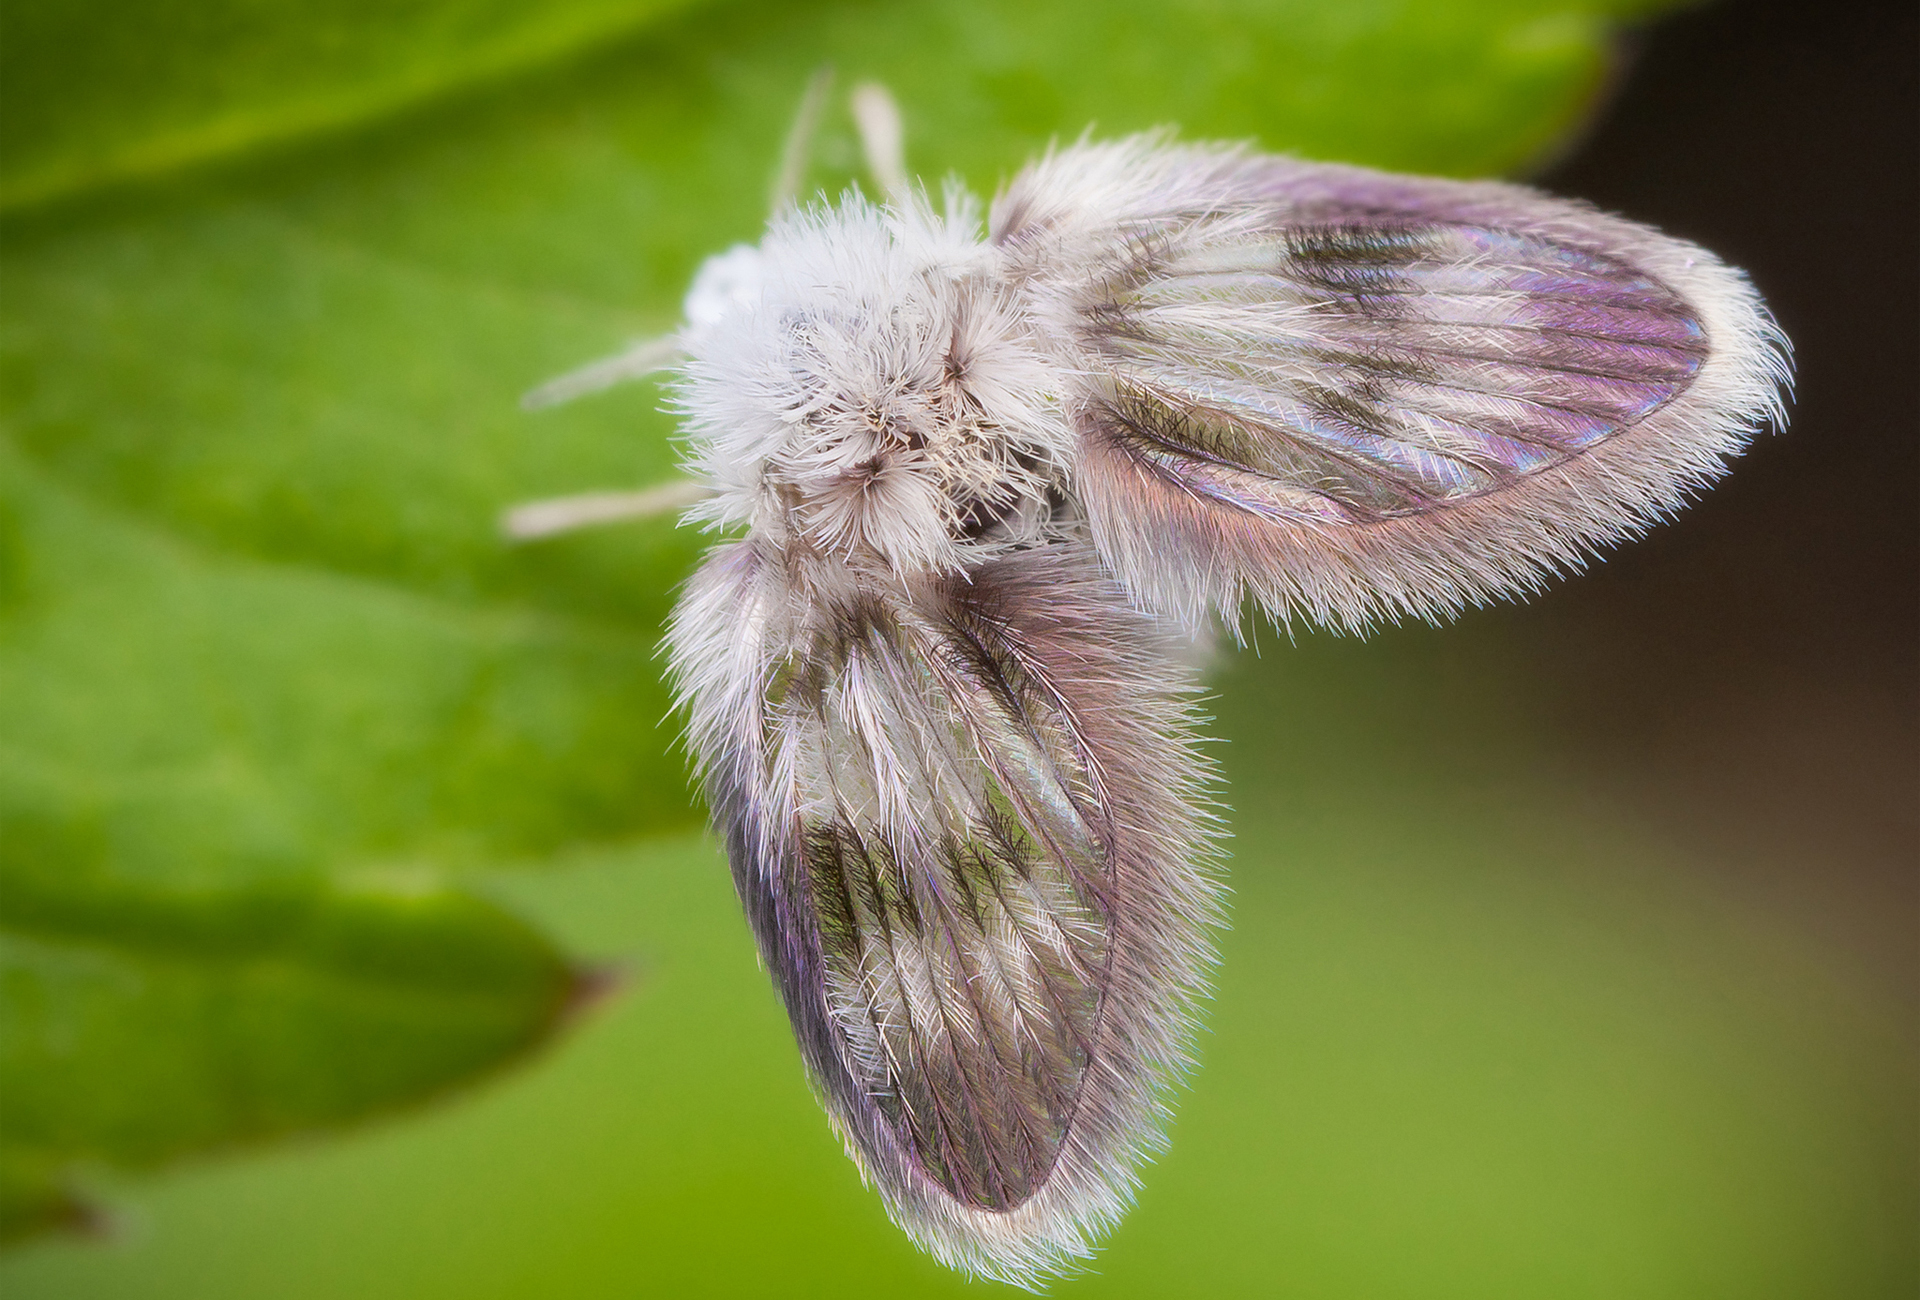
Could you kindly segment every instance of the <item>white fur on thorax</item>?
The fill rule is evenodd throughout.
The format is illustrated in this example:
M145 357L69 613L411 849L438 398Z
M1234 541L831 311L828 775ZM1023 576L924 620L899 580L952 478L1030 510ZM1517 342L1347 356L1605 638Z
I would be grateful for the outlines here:
M897 211L878 209L855 195L834 208L795 214L775 224L754 256L735 249L704 267L688 306L702 317L687 334L690 355L676 395L692 441L689 468L717 494L699 513L720 526L744 525L781 545L870 569L950 572L980 561L995 547L1030 540L1042 522L1030 505L1067 479L1072 435L1060 412L1057 365L1037 350L996 251L980 239L976 205L956 192L940 214L918 198ZM1005 513L1004 528L988 543L960 540L961 516L971 502Z

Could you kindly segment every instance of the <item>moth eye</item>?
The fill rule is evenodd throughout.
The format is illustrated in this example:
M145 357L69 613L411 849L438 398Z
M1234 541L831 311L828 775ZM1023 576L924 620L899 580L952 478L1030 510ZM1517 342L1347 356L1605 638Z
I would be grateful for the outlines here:
M984 500L976 499L963 503L956 520L955 529L957 537L972 542L984 540L990 532L1006 521L1008 507L1002 506L997 508Z
M929 443L920 421L904 417L898 412L883 412L875 410L868 413L866 423L882 446L902 447L914 451L924 450Z

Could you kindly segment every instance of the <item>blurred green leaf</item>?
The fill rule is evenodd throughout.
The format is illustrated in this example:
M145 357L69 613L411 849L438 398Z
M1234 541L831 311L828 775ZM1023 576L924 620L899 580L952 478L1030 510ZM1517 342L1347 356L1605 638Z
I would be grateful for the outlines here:
M671 423L645 385L529 417L515 398L537 380L674 323L679 295L701 257L759 230L772 168L803 83L822 64L893 85L905 109L911 164L989 188L1050 137L1178 124L1191 136L1252 137L1269 147L1425 171L1482 172L1521 167L1575 125L1605 70L1611 6L1551 0L1048 4L845 0L703 8L551 73L222 171L179 169L152 185L15 214L0 252L0 808L27 827L22 899L65 898L88 922L51 938L22 918L7 1011L19 1020L18 1095L44 1098L45 1115L8 1105L5 1185L44 1188L74 1155L131 1164L375 1110L505 1059L549 1026L564 982L554 958L446 885L425 904L366 901L354 881L392 871L540 864L569 845L650 835L694 821L654 653L661 620L701 541L662 522L507 547L494 527L501 508L532 496L652 482L672 473ZM259 11L260 43L196 43L190 22L151 40L157 69L119 84L93 29L40 15L36 49L77 114L22 157L57 160L74 188L165 162L185 122L224 149L199 106L243 104L264 137L308 129L316 85L367 114L426 92L394 70L432 64L454 80L551 58L558 33L665 9L588 4L395 11L354 29L339 58L293 75L311 11ZM496 988L424 989L425 965L385 974L377 953L430 952L447 926L519 973ZM819 136L809 181L832 192L856 179L852 124L838 111ZM32 1008L58 1004L90 1028L67 1048ZM384 936L367 949L302 947L314 930ZM173 1026L240 1022L260 1038L195 1035ZM233 946L264 912L281 918L243 959ZM49 1223L68 1211L43 1196L29 1215Z
M1518 774L1456 752L1457 725L1406 751L1407 723L1465 722L1512 681L1463 683L1421 648L1362 646L1356 672L1350 644L1227 672L1220 702L1235 803L1234 915L1199 1072L1181 1099L1171 1145L1090 1274L1058 1283L1057 1297L1219 1300L1792 1300L1911 1296L1915 1274L1911 1013L1890 997L1863 997L1825 952L1698 889L1701 862L1581 803L1551 772ZM127 1190L144 1229L100 1250L51 1241L0 1260L0 1292L25 1300L630 1300L634 1297L812 1297L829 1300L1020 1295L958 1276L913 1249L861 1182L807 1089L787 1022L761 971L715 846L695 836L581 856L560 869L498 882L572 948L645 964L646 984L498 1087L410 1123L196 1169ZM1520 769L1539 762L1489 728L1473 740ZM1397 717L1375 700L1390 669L1407 672ZM1270 744L1275 705L1289 721L1285 745Z
M336 880L289 862L265 864L248 883L158 877L122 866L111 813L72 802L61 817L46 807L0 807L0 884L7 910L0 932L0 1090L6 1097L6 1131L0 1151L0 1240L55 1226L85 1224L88 1214L66 1181L76 1162L146 1167L183 1153L330 1124L431 1095L527 1050L553 1030L580 982L541 933L507 913L416 872Z
M595 819L578 781L558 790L541 783L554 678L624 675L630 656L337 578L205 560L71 498L0 451L0 553L11 557L0 619L0 998L0 1238L86 1220L63 1177L75 1160L142 1167L183 1152L346 1120L432 1094L527 1050L553 1030L575 980L562 956L538 932L415 867L379 866L375 845L437 811L459 824ZM327 851L345 839L363 850L354 860ZM469 850L449 840L434 857L454 860Z
M685 5L689 0L547 0L535 5L503 0L309 0L297 4L239 0L8 0L0 56L0 210L369 118L475 82L502 76L636 28Z

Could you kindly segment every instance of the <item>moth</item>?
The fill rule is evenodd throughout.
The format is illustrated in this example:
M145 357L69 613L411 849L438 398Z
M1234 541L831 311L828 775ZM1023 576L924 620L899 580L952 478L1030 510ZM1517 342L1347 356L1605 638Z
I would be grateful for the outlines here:
M688 517L724 532L682 594L667 639L692 753L762 958L786 1006L810 1080L848 1152L904 1231L948 1266L1029 1287L1074 1266L1117 1221L1163 1133L1208 979L1221 903L1209 766L1199 750L1193 643L1243 611L1357 632L1406 616L1438 621L1497 596L1530 592L1675 511L1766 426L1783 424L1786 344L1745 276L1698 247L1584 205L1509 184L1414 178L1154 135L1054 149L1014 177L985 212L955 185L938 207L905 182L891 100L865 86L853 104L886 198L781 210L758 246L732 249L701 268L678 335L555 381L535 404L670 364L694 487L526 506L510 525L524 535L691 501Z

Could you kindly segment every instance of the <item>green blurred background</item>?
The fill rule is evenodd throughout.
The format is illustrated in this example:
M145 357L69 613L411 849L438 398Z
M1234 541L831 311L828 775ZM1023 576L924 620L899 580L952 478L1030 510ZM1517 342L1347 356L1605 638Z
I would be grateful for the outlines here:
M685 781L655 654L660 621L698 542L662 523L504 547L495 514L527 497L651 482L670 472L672 427L647 384L534 415L515 407L528 385L671 323L694 265L759 228L780 142L811 71L885 79L903 102L911 166L989 189L1050 138L1155 126L1414 171L1525 175L1699 240L1753 271L1800 349L1796 420L1678 523L1537 602L1360 641L1271 634L1218 669L1212 703L1232 807L1233 918L1199 1070L1136 1208L1071 1294L1332 1297L1895 1297L1920 1289L1920 1071L1916 1067L1916 561L1914 16L1909 5L1730 4L1675 16L1612 0L853 0L782 4L686 0L5 0L0 5L0 1232L0 1291L26 1297L898 1296L983 1291L913 1252L829 1136ZM808 185L836 190L856 177L853 127L841 109L824 123Z

